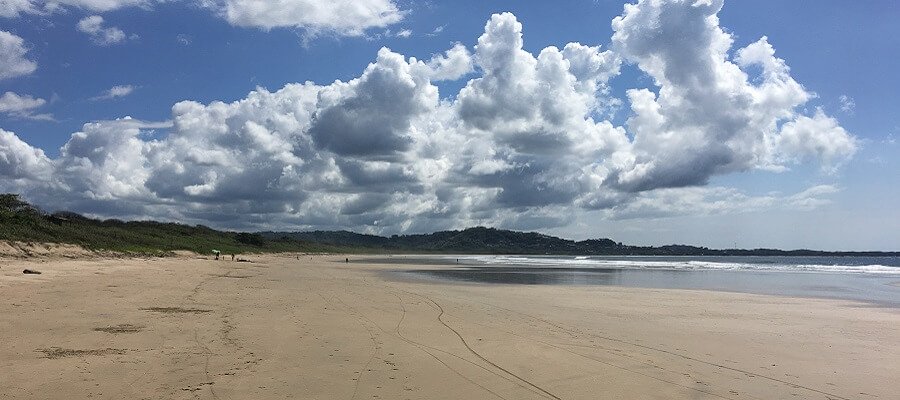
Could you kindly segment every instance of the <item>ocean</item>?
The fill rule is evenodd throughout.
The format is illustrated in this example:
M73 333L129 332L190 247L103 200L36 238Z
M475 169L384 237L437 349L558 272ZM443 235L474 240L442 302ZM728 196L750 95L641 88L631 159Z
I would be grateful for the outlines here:
M865 257L843 256L798 257L676 256L571 256L445 255L423 256L418 255L383 258L379 261L401 264L434 264L447 266L443 268L415 269L401 268L394 272L406 278L487 284L553 285L606 285L628 287L730 291L757 294L840 299L859 301L881 306L900 307L900 257Z

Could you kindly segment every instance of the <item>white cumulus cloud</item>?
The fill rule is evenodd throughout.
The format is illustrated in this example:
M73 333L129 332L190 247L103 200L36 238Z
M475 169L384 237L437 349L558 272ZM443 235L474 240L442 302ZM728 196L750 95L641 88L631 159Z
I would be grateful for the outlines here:
M467 74L474 72L474 62L469 51L464 45L457 43L443 54L439 55L435 55L427 62L427 66L431 69L431 80L456 80Z
M853 114L855 109L856 105L855 101L850 97L846 95L839 96L840 108L844 113Z
M794 120L785 123L781 130L781 134L776 138L776 146L785 160L795 162L807 160L820 160L824 169L833 170L849 159L856 151L858 147L858 140L853 137L833 118L826 115L820 107L812 117L804 116L799 116Z
M132 85L116 85L104 91L100 95L90 98L93 100L107 100L125 97L133 93L136 87Z
M782 123L810 126L799 108L814 96L793 79L784 60L777 58L773 47L765 37L735 52L734 59L729 57L733 41L732 35L720 27L717 15L724 0L697 2L681 0L661 1L642 0L625 7L625 13L613 20L613 47L627 60L636 64L654 80L655 87L635 89L628 92L633 113L626 126L633 137L629 158L611 173L609 180L612 185L626 191L643 191L657 188L702 185L712 176L758 168L782 169L779 161L808 154L810 150L794 144L782 135L797 135L794 131L777 129ZM844 130L833 130L826 134L811 134L806 137L815 141L804 146L829 149L819 152L829 162L854 154L854 142ZM747 69L758 66L762 71L760 79L750 79ZM833 147L834 139L845 144Z
M812 94L793 78L788 67L765 37L742 49L732 50L733 37L717 24L721 1L651 1L631 3L613 23L612 48L578 43L549 46L534 53L525 50L522 25L512 13L493 14L473 49L457 43L443 53L418 60L383 47L357 78L323 85L313 83L289 84L275 92L260 88L233 103L184 101L173 105L171 122L155 123L126 119L88 123L51 159L6 131L0 151L0 175L16 178L0 181L0 190L15 190L44 207L126 218L150 217L249 229L347 228L382 233L428 231L481 224L523 229L544 228L566 224L594 209L612 219L691 213L715 214L784 206L808 209L823 204L834 190L824 186L790 196L752 196L733 189L704 186L712 176L754 169L785 171L795 163L819 163L829 172L852 157L858 141L822 110L809 114L803 111ZM608 81L618 76L623 62L632 63L652 78L652 86L631 86L626 99L613 98ZM613 104L627 104L632 113L622 127L600 116ZM467 79L458 93L439 93L436 80Z
M116 27L110 27L104 26L104 17L97 15L93 15L80 20L77 25L77 30L88 35L95 44L102 46L106 46L120 43L125 41L128 37L123 30Z
M46 104L46 100L39 98L35 98L29 95L22 95L12 92L5 92L0 98L0 113L6 114L15 117L20 118L40 120L49 120L53 117L49 114L34 114L35 111Z
M32 14L43 15L62 11L67 7L72 7L93 12L105 12L131 6L148 7L154 3L161 1L159 0L0 0L0 17L12 18L17 17L23 14Z
M26 58L28 50L23 39L9 32L0 30L0 80L13 78L28 75L34 72L37 68L37 63Z
M0 129L0 175L10 180L8 184L13 185L8 189L14 189L23 184L30 184L34 181L44 181L48 179L53 171L52 161L46 156L42 150L34 148L21 140L13 133Z
M19 16L20 14L32 12L33 4L31 0L0 0L0 17L10 18Z
M230 24L240 26L267 29L287 27L301 28L314 35L321 33L333 33L345 36L361 36L369 28L382 28L403 20L404 13L392 0L335 0L327 1L305 0L221 0L212 2Z
M368 29L384 28L402 20L406 14L393 0L332 0L328 1L312 0L197 0L191 2L211 11L232 25L267 30L278 28L298 28L303 30L308 38L323 34L342 36L363 36ZM43 15L65 12L69 9L79 9L94 13L102 13L130 7L150 9L155 5L170 0L0 0L0 17L13 18L28 14ZM112 27L97 31L97 40L104 44L117 43L127 38L119 28ZM412 32L402 29L397 36L406 37Z

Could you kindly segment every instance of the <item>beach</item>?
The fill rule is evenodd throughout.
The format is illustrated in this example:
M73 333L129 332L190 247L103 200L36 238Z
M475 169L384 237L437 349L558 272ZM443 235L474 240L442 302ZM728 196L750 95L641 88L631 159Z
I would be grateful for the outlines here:
M773 296L700 290L574 285L499 285L391 278L389 270L441 268L435 265L345 262L346 255L241 255L245 261L217 260L185 254L167 258L6 259L0 263L0 398L199 399L763 399L890 399L900 391L900 309L846 300ZM40 275L22 275L24 268L40 271Z

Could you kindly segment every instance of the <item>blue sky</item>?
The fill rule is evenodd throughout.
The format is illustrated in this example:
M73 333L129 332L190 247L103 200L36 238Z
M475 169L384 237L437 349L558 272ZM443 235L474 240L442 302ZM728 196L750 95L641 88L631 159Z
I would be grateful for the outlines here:
M787 67L783 75L802 86L801 98L783 110L770 133L762 122L729 135L726 162L700 165L706 161L672 155L715 149L714 143L664 139L651 145L652 128L628 125L636 114L628 90L647 89L664 105L659 78L645 62L676 47L707 54L689 27L672 27L684 37L665 37L641 30L641 18L664 18L664 24L695 23L697 16L668 19L664 16L702 9L682 1L664 2L657 10L641 1L625 25L634 34L614 40L613 18L627 13L623 1L512 2L496 1L422 2L370 0L379 15L321 14L318 20L306 17L316 1L300 0L277 21L270 14L250 15L240 6L250 0L226 0L204 7L191 2L115 1L69 0L55 7L35 0L0 4L0 29L20 39L34 70L0 80L0 95L11 92L0 127L31 148L45 152L33 165L46 165L47 171L24 173L27 159L11 157L0 168L0 189L20 192L48 209L69 208L103 217L168 219L238 229L349 229L379 233L418 232L480 224L542 231L575 238L606 236L633 243L654 244L677 242L721 247L730 245L854 249L899 249L900 214L895 206L900 191L898 87L900 32L890 16L900 15L896 2L844 2L727 1L710 12L719 19L709 32L723 31L732 41L723 61L735 65L738 51L764 38ZM214 152L198 132L215 132L211 127L172 125L173 105L187 99L205 107L216 101L239 102L259 87L275 93L287 84L311 81L317 88L289 98L304 104L358 77L361 85L345 88L335 104L320 105L289 132L278 131L252 114L241 118L266 126L281 146L295 146L275 177L233 166L195 169L205 182L187 179L177 194L152 180L173 164L184 164L174 150L164 156L151 143L171 136L193 138L199 151ZM489 74L477 45L480 37L500 43L509 21L491 17L505 11L521 26L524 51L535 58L546 47L578 42L622 60L599 66L616 70L605 77L571 77L597 86L575 120L556 126L545 120L508 119L510 98L472 83ZM429 76L420 95L428 113L411 104L409 120L374 120L404 132L375 130L345 137L323 126L327 109L386 96L362 93L369 63L382 64L381 48L426 62L449 49L460 42L471 65L445 80ZM552 161L549 154L523 149L527 134L565 135L575 146L584 118L622 128L590 152L567 151L565 161ZM130 159L119 147L97 145L82 155L61 150L76 132L83 132L87 141L109 126L109 136L138 138L143 162L93 165L72 173L91 152ZM312 165L308 158L329 158L350 185L297 183L279 187L288 169ZM679 109L673 105L664 127L674 135L718 137L725 121L672 122ZM286 200L263 206L253 196L223 193L226 180L253 179L269 179L270 197ZM378 134L405 141L388 153L368 154L334 145L336 140L366 140ZM466 103L497 111L487 126L466 116ZM386 179L377 190L369 186L376 170L395 168L404 179ZM740 66L749 78L746 90L762 82L760 63ZM741 143L763 143L763 136L782 139L766 151L746 150ZM417 169L421 159L446 161L438 172ZM333 209L363 209L330 219L321 205L331 202ZM471 173L486 156L496 168L488 175ZM639 173L643 163L659 170L630 183L623 177ZM571 96L543 99L558 104L585 98L576 90ZM312 134L313 150L304 153L295 144ZM271 155L238 160L260 166ZM335 172L318 166L302 173L326 175ZM1 150L23 152L12 138ZM624 166L609 160L633 156L632 165ZM488 38L486 23L495 23L499 33ZM129 115L135 123L103 124ZM430 101L428 87L436 88L442 100ZM739 119L752 119L762 112L758 106ZM803 127L787 133L782 127L793 121ZM13 105L13 99L32 99L32 106ZM443 194L454 187L466 187L462 195ZM677 74L673 60L661 75ZM680 87L672 80L672 91L709 89ZM134 167L138 181L123 176ZM355 29L340 25L355 17ZM402 212L389 205L406 202ZM472 85L468 98L459 90ZM108 96L117 85L121 96ZM352 170L369 177L355 179Z

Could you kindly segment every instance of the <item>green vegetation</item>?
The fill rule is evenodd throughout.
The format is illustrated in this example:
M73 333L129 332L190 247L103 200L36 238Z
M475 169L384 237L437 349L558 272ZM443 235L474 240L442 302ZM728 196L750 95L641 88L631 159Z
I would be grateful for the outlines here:
M0 194L0 240L27 242L42 242L76 244L88 249L160 255L176 250L186 250L208 254L215 249L225 255L252 252L301 252L479 254L617 255L660 255L773 256L821 256L825 255L880 256L899 256L898 252L830 252L810 250L744 249L719 250L687 245L647 246L630 246L608 239L596 239L574 241L532 232L520 232L481 227L425 234L384 237L344 231L282 232L263 232L257 233L217 231L209 227L147 221L94 220L71 212L47 214L23 201L16 194Z
M533 232L521 232L482 227L475 227L459 231L442 231L429 234L405 235L386 237L353 233L345 231L321 231L288 233L270 232L261 233L267 237L286 237L304 242L357 247L385 252L463 254L596 254L603 252L625 251L628 247L609 239L592 240L577 242Z
M520 232L482 227L476 227L458 231L444 231L427 234L384 237L343 231L322 231L289 233L263 232L262 236L287 238L310 243L367 249L371 252L394 253L475 254L581 255L617 255L692 256L898 256L898 252L832 252L811 250L743 249L714 249L688 245L636 246L628 245L608 239L592 239L580 241L569 240L533 232Z
M70 212L45 213L23 201L16 194L0 194L0 240L27 242L43 242L76 244L91 250L105 250L132 253L162 255L175 250L186 250L208 254L215 248L225 254L255 252L334 252L347 250L336 246L313 244L280 238L267 240L258 234L226 232L215 230L208 227L146 221L95 220Z

